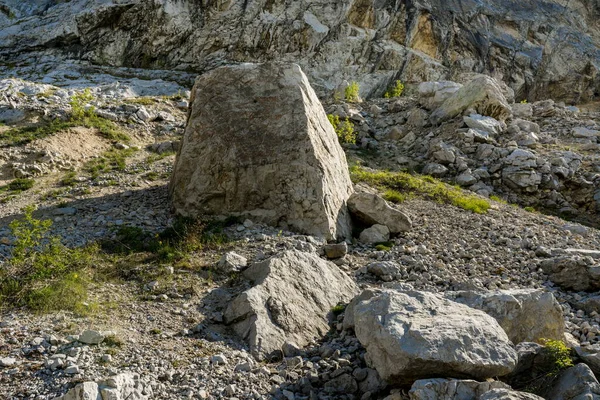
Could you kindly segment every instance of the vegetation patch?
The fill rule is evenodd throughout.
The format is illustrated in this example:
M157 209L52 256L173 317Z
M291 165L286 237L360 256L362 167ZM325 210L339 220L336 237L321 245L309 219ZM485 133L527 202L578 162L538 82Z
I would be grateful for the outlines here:
M80 126L97 129L105 138L115 141L130 142L129 136L122 132L115 123L97 115L93 106L87 106L87 103L93 99L90 89L86 90L73 96L69 103L71 105L72 111L70 118L66 120L57 119L37 126L32 126L9 129L2 134L2 141L4 146L14 146L26 144L31 142L71 128Z
M134 154L137 150L133 148L129 148L125 149L111 149L104 153L99 157L90 161L85 165L84 170L90 174L92 179L97 179L101 174L116 171L124 171L126 168L126 159Z
M414 175L404 172L374 171L355 165L350 170L352 180L356 183L363 182L375 187L385 192L386 199L396 202L402 202L409 196L421 196L441 203L450 204L460 208L478 213L486 213L490 207L489 201L464 191L457 186L452 186L444 183L429 176Z
M176 155L176 151L168 151L170 152L159 153L161 154L156 153L150 154L146 159L146 163L149 164L162 160L170 156L175 155Z
M340 142L341 143L355 144L357 139L357 132L354 131L354 126L352 122L347 117L342 121L339 116L335 115L329 114L328 119L335 131L337 135Z
M223 228L235 222L232 220L207 222L181 217L176 219L175 224L158 234L153 234L138 227L125 226L118 228L115 239L103 242L102 247L111 253L122 254L147 253L149 261L168 262L176 262L184 260L191 254L206 248L217 248L229 241L223 232Z
M522 390L532 393L541 395L548 394L547 389L559 374L562 371L573 366L573 361L572 352L563 341L547 339L541 339L540 342L544 347L540 355L543 357L543 362L537 363L536 367L535 376Z
M360 93L360 88L358 82L352 81L345 89L345 97L346 101L351 102L359 102L360 100L359 91Z
M33 187L35 183L34 179L26 178L17 178L10 182L6 186L0 187L0 191L10 191L14 193L12 194L17 194L23 191L29 190Z
M10 228L15 240L11 256L0 270L0 308L24 307L37 312L47 312L61 309L81 312L85 308L82 303L87 299L87 287L91 276L90 265L98 265L98 247L92 246L76 249L70 249L61 244L59 239L48 234L52 222L48 220L40 220L33 217L34 206L24 208L24 217L11 223Z
M404 90L404 85L400 80L396 80L393 86L388 89L384 95L384 98L391 98L400 97L402 94Z

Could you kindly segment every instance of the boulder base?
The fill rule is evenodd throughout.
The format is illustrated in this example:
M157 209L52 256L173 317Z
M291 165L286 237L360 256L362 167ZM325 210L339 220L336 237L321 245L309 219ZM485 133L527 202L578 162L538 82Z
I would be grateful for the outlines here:
M218 68L198 78L192 91L187 127L176 159L170 186L173 209L178 214L190 217L202 215L234 215L312 235L323 236L329 239L351 236L351 228L346 202L353 190L344 153L322 106L300 67L294 64L244 64Z

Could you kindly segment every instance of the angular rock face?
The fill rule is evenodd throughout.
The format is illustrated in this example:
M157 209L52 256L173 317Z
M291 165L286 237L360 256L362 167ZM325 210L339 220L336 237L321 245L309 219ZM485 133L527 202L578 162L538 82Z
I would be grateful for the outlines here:
M565 331L563 314L560 305L551 293L536 289L524 289L520 290L502 290L490 292L457 292L445 294L449 299L483 311L495 318L515 345L522 342L534 342L544 339L563 340Z
M481 76L474 79L462 87L451 96L446 99L430 116L430 120L432 124L437 124L453 118L462 114L468 110L472 110L484 116L492 117L499 121L503 121L512 116L512 110L505 97L499 84L492 78L485 76Z
M406 385L418 379L433 377L447 377L484 379L494 376L502 376L512 371L517 361L517 354L505 333L495 320L483 312L427 292L408 291L404 292L385 290L369 299L359 302L353 307L355 332L359 340L367 350L366 360L378 371L382 378L393 384Z
M296 64L244 64L219 68L198 78L192 93L188 123L175 164L170 186L173 208L177 213L185 216L212 215L238 215L269 224L288 228L302 233L332 238L349 236L351 231L346 202L353 190L344 153L321 105L304 74Z
M368 225L380 224L385 226L389 229L390 233L397 233L410 231L412 227L411 219L404 213L388 204L384 199L379 196L369 193L355 193L348 199L348 207L353 216L361 222Z
M586 256L562 256L554 258L547 259L540 262L540 266L546 274L548 274L551 281L564 288L579 291L588 291L600 288L600 265L592 257Z
M543 397L550 400L579 399L587 399L596 400L600 399L600 384L589 367L585 364L579 364L562 372L556 379L552 387L548 388L547 395Z
M246 270L243 275L254 282L255 286L241 294L230 303L224 315L226 324L231 324L236 333L248 341L254 355L260 358L264 356L277 355L287 341L302 347L306 345L315 337L323 336L329 329L328 314L339 302L349 302L358 291L355 282L341 271L335 264L324 260L315 255L294 250L286 251L263 262L255 264Z
M381 95L395 78L401 78L405 83L447 79L458 72L491 72L504 78L520 96L578 101L590 100L599 91L598 70L600 55L594 44L599 40L598 7L559 0L516 2L505 0L428 0L410 3L393 1L334 0L315 3L290 0L222 1L198 2L174 0L132 0L117 2L106 0L73 0L69 2L3 0L6 9L0 12L0 54L5 62L20 57L27 59L37 52L64 58L73 56L73 45L94 64L161 69L169 68L203 70L234 60L261 62L268 58L300 62L322 89L331 90L344 80L359 80L366 94ZM446 63L449 58L456 60L449 69Z
M98 400L102 399L119 400L123 399L134 400L145 400L153 398L152 389L148 386L145 387L134 374L126 372L119 374L98 382L84 382L79 384L62 396L56 398L53 400Z
M418 380L412 386L409 394L410 400L471 400L475 399L480 400L486 399L487 400L497 399L508 400L542 400L542 398L533 394L514 391L507 385L499 381L485 382L479 382L471 380L454 380L437 378L437 379Z

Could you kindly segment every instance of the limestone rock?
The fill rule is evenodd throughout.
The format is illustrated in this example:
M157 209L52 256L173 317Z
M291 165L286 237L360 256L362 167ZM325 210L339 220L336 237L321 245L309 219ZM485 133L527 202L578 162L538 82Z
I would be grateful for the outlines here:
M593 344L595 345L585 346L586 347L579 346L575 347L575 351L577 355L584 363L588 365L593 372L597 375L600 374L600 344Z
M502 389L493 389L483 394L478 400L543 400L543 398L534 394L525 392L521 392L506 388Z
M414 382L409 393L409 399L414 400L484 400L500 399L505 400L542 400L542 398L533 394L514 391L506 384L498 381L484 382L479 382L472 380L460 380L437 378L432 379L425 379Z
M249 342L253 354L259 357L277 355L285 342L292 342L303 348L314 338L325 334L329 329L327 317L332 308L340 302L346 303L351 300L357 291L356 283L335 265L313 254L290 250L281 253L267 260L253 265L243 272L243 276L251 280L255 285L241 294L230 303L224 315L226 323L231 325L237 334Z
M435 294L426 292L385 290L370 298L358 303L353 307L355 332L359 340L367 350L366 358L368 363L375 368L384 379L393 384L409 384L418 379L436 376L483 379L508 374L516 365L517 355L506 334L494 319L483 312L449 300Z
M480 76L464 86L451 96L438 108L433 112L430 118L431 123L435 125L460 115L467 110L471 109L482 115L492 117L500 121L504 121L508 118L512 116L512 112L499 84L494 79L487 76Z
M470 128L485 132L491 135L496 135L501 133L503 129L502 124L497 120L491 117L486 117L481 115L475 114L469 116L465 116L463 119L466 125Z
M515 289L511 290L503 290L479 292L471 291L449 293L445 296L452 300L483 311L495 318L506 333L508 337L515 345L522 342L534 342L544 339L563 340L565 330L562 309L552 293L537 289Z
M574 127L571 132L574 138L579 138L594 139L600 136L600 131L596 130L589 129L584 127Z
M350 220L345 204L353 189L350 180L345 156L322 106L301 69L295 64L244 64L221 67L199 77L192 92L188 123L176 160L170 186L173 207L176 213L186 216L211 215L235 215L329 239L351 236Z
M102 400L98 390L98 385L94 382L85 382L79 384L62 396L55 398L55 400Z
M528 118L532 117L533 113L532 105L527 103L516 103L511 105L512 113L513 111L513 116L516 118Z
M143 389L132 372L127 372L118 374L97 382L84 382L79 384L62 396L56 398L53 400L119 400L123 399L134 400L147 400L153 398L151 388L147 386Z
M378 224L376 224L364 230L360 233L359 241L365 244L374 244L383 242L387 242L390 238L390 232L387 226Z
M578 364L573 367L569 368L561 373L556 379L554 384L548 391L544 398L548 400L581 399L597 400L600 399L600 384L589 367L585 364Z
M102 342L105 338L104 334L100 332L92 330L87 330L85 331L79 335L79 341L86 344L98 344Z
M419 100L424 107L431 110L440 106L445 100L451 96L463 86L459 83L448 81L441 81L439 82L423 82L418 86Z
M377 195L369 193L362 192L352 194L348 201L348 207L352 215L363 224L370 225L378 224L386 226L392 234L410 231L412 227L411 219L404 213L389 204L384 199Z
M542 260L539 265L545 273L549 275L550 280L564 288L579 291L585 291L594 290L600 288L600 264L596 263L595 260L588 256L561 256L553 258Z
M344 242L336 244L329 244L324 246L323 249L327 258L330 259L335 259L343 257L347 254L348 250L348 245Z
M221 258L217 264L218 271L225 273L238 272L244 269L247 265L247 259L244 257L234 252L226 252Z

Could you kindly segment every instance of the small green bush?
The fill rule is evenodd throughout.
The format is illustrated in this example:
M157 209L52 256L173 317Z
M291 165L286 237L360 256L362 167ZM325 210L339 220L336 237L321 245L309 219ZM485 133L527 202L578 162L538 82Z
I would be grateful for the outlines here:
M15 239L11 256L0 271L0 307L26 307L34 311L47 312L60 309L73 311L81 310L81 306L87 297L87 286L89 278L87 270L90 265L99 265L96 256L98 252L97 247L93 246L77 249L68 249L60 243L59 239L48 234L50 228L53 223L49 220L40 220L33 217L35 206L29 206L24 209L24 215L22 219L14 220L9 226Z
M354 130L354 126L351 121L347 118L341 120L339 116L330 114L328 116L329 121L333 127L339 139L340 143L355 144L357 139L358 134Z
M33 179L27 178L17 178L12 181L7 185L7 189L12 190L10 191L20 192L31 189L34 186L35 182Z
M351 102L359 102L360 100L359 91L360 93L360 88L358 82L354 81L352 81L345 89L345 97L346 101Z
M400 80L396 80L393 86L386 91L385 95L384 93L384 98L391 98L400 97L402 94L404 89L404 85Z
M541 339L540 342L544 347L544 352L548 355L550 359L550 363L549 368L551 373L557 373L564 369L568 368L573 366L573 359L571 355L571 350L567 347L563 341L547 339Z
M532 371L533 375L528 380L516 386L522 386L517 388L521 390L543 396L548 395L548 388L556 378L560 372L574 365L571 351L562 341L542 338L539 342L545 347L542 349L540 362L536 362Z

